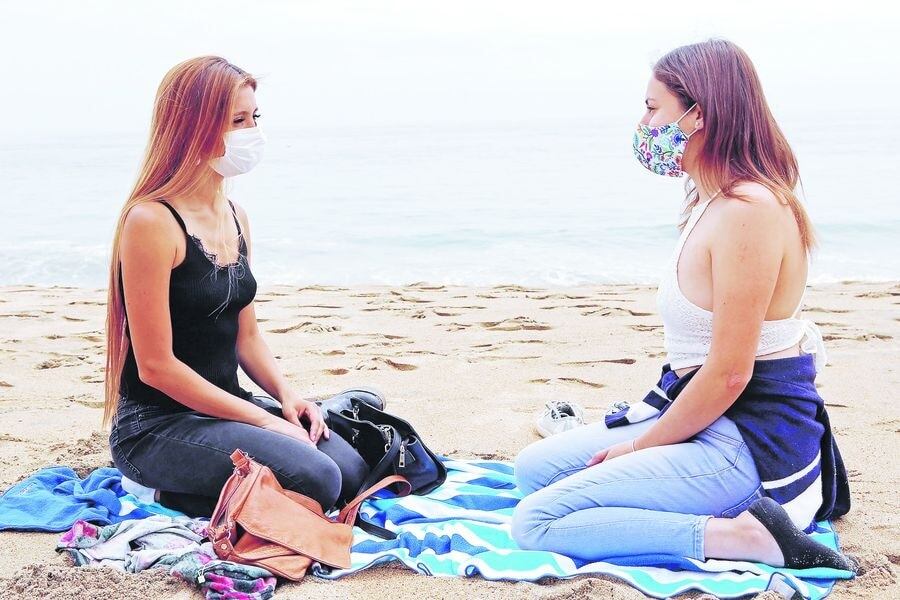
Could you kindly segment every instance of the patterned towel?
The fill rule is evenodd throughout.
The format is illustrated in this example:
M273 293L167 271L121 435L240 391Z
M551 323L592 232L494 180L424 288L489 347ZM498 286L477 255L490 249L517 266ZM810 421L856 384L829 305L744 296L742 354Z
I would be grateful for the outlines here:
M150 517L124 521L100 527L78 520L72 528L61 537L56 550L68 554L76 566L105 566L133 573L153 568L164 568L171 574L200 587L207 600L267 600L274 595L276 579L269 571L256 567L218 560L210 543L206 538L207 519L155 515Z
M698 590L723 598L732 598L778 588L795 590L806 598L817 600L828 595L836 579L850 579L851 572L822 568L802 570L781 569L750 562L714 560L704 562L673 556L661 555L616 559L616 564L609 562L584 563L555 553L519 550L510 535L510 520L514 508L522 496L516 487L512 465L502 462L445 460L449 476L446 483L429 495L379 499L364 503L362 511L367 519L399 533L397 540L382 540L356 529L352 554L352 566L345 570L331 570L317 565L312 572L319 577L334 579L386 562L397 561L415 571L428 575L466 577L478 575L490 580L536 581L546 577L565 578L588 574L604 574L621 579L650 596L663 598L690 590ZM818 541L837 549L837 537L829 522L821 522L811 535Z

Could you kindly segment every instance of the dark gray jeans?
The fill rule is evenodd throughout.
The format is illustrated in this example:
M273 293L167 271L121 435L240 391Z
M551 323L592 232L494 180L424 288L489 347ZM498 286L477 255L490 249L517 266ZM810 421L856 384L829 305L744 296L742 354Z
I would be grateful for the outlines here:
M112 457L117 468L127 477L143 485L160 490L160 503L193 516L211 516L220 491L234 470L230 455L236 448L242 449L257 461L271 469L282 486L315 499L327 510L353 498L370 469L354 448L333 432L329 440L321 439L315 448L287 436L248 424L207 416L195 411L172 413L166 409L125 399L121 403L109 438ZM277 401L266 396L255 396L252 402L277 416L283 416Z

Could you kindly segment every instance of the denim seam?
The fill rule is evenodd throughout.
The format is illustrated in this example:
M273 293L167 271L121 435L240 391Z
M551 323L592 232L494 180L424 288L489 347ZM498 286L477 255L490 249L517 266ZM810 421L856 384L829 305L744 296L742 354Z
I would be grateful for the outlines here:
M581 471L588 467L584 466L581 466L579 467L573 467L568 469L564 469L557 472L545 485L540 487L544 488L554 484L554 483L569 476L573 473Z
M722 511L723 518L732 518L729 514L739 507L741 507L746 504L751 500L757 499L761 496L759 491L763 489L761 483L752 493L745 498L739 502L728 508ZM741 512L746 509L745 507Z
M135 477L138 483L140 483L141 476L141 472L129 459L128 453L123 450L120 445L117 433L116 436L116 443L113 445L111 445L111 453L114 447L118 449L118 453L123 461L129 468L132 472L131 475Z
M636 519L631 519L605 522L604 525L614 525L624 523L655 523L680 524L682 521L672 521L653 518L648 518L644 519L638 518ZM549 520L550 522L546 529L552 528L556 531L567 531L573 529L584 529L584 525L562 526L554 526L557 520ZM629 508L627 507L608 507L611 508ZM531 529L532 531L541 525L539 525ZM684 513L670 513L673 514L686 514ZM669 512L667 511L655 511L658 512Z
M709 435L731 446L738 448L746 442L742 439L736 439L723 434L711 429L707 429L700 433L704 434Z
M174 437L167 436L154 432L148 432L146 435L165 440L182 443L220 453L230 457L230 453L215 447L202 444ZM280 475L299 489L303 489L304 485L298 482L292 477L287 475L277 468L270 465L264 465L271 469L274 472Z

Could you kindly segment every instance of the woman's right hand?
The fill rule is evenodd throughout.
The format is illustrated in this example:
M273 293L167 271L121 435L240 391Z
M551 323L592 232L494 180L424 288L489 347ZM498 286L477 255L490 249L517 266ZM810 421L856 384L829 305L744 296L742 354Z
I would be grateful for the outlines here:
M316 445L311 440L307 431L301 426L296 425L282 418L271 415L271 418L267 420L260 426L267 430L276 432L288 436L315 447Z

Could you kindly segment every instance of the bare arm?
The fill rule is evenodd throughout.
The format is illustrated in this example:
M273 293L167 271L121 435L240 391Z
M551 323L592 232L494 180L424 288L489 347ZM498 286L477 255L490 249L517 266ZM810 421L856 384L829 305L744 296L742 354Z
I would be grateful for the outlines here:
M141 381L159 390L185 406L211 416L262 426L269 424L277 418L260 408L213 385L176 357L172 349L172 334L169 307L169 283L177 248L172 229L173 222L167 210L156 203L147 203L133 207L126 219L121 240L121 257L125 302L131 341Z

